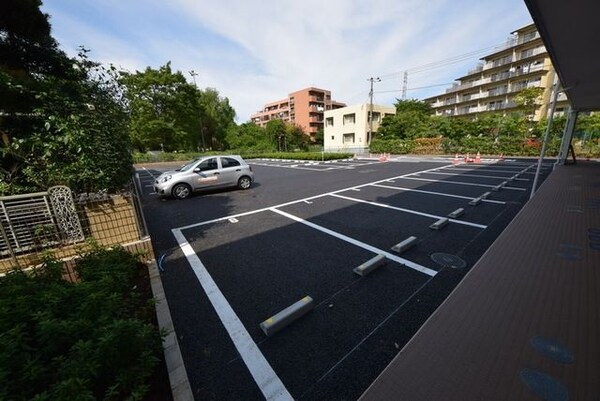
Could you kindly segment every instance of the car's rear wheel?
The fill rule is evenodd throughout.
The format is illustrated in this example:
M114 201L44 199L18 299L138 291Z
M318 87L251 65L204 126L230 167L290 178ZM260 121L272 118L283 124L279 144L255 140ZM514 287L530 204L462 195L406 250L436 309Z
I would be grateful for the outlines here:
M238 183L238 188L245 190L246 189L250 188L251 185L251 181L250 177L246 176L243 176L239 178Z
M184 199L190 196L191 192L191 188L190 186L186 184L181 183L176 185L175 185L172 190L172 194L174 198L180 199Z

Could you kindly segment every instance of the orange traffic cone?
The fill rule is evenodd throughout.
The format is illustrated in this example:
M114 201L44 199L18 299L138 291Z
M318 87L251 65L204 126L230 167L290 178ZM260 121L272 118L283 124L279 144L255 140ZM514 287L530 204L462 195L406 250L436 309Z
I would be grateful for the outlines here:
M481 157L480 152L477 152L476 158L475 159L475 163L481 163Z

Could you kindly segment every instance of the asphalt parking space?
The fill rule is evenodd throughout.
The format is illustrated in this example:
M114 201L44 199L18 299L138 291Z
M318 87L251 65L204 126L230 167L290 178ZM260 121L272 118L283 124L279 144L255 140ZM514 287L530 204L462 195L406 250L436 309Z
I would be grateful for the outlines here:
M430 223L437 218L443 218L459 208L464 208L465 214L457 218L458 223L464 222L485 225L489 224L505 205L505 202L488 200L475 207L468 204L474 197L459 195L449 196L448 193L431 191L427 189L419 189L415 191L405 191L391 185L376 184L376 185L360 188L360 191L351 191L339 192L338 195L382 205L383 208L388 206L406 209L412 212L429 214L433 216L429 221ZM475 195L480 196L481 191Z
M316 382L341 360L388 315L425 283L431 277L391 262L371 276L361 277L352 272L352 268L374 256L373 253L269 211L260 213L241 217L234 223L227 220L186 230L184 234L247 330L293 396L298 397L312 383ZM311 313L274 337L267 338L259 328L259 323L306 295L312 296L317 306ZM292 243L288 242L289 237L297 239Z
M287 160L265 159L248 159L248 163L252 165L272 167L287 168L314 171L330 171L340 169L351 169L358 168L369 165L381 163L380 161L376 160L354 159L347 159L320 161L309 161Z
M148 189L142 195L157 257L162 265L162 278L196 399L261 399L273 394L273 399L328 400L356 399L474 264L528 198L531 181L523 179L509 184L524 190L490 189L526 167L535 172L534 164L472 166L430 163L360 161L349 167L330 170L310 170L274 165L256 165L256 184L248 191L223 191L198 195L184 201L157 201L150 184L162 169L138 169L139 184ZM272 337L265 336L258 324L307 295L313 297L316 308ZM364 278L351 270L381 252L387 257L386 264ZM466 260L466 269L442 268L430 256L441 251ZM464 208L466 212L439 231L428 226L458 208ZM417 245L399 255L390 248L410 236L418 237ZM488 191L490 195L477 206L468 206L468 202Z

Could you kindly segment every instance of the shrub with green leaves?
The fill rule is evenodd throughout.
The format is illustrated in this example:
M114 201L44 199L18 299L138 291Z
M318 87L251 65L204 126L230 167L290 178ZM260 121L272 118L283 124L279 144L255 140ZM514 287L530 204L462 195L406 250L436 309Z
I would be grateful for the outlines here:
M152 323L153 305L141 292L145 266L139 264L134 256L120 248L110 250L95 248L79 260L76 269L81 279L77 284L62 279L62 263L48 258L42 267L31 272L15 271L0 279L0 383L0 400L141 400L148 389L148 379L158 364L161 352L161 335Z

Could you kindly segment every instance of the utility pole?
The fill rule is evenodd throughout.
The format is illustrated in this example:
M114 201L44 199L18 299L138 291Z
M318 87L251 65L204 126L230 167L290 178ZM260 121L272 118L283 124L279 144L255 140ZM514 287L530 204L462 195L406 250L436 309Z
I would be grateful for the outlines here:
M370 87L369 96L370 100L369 117L369 130L367 138L367 145L369 145L371 141L373 133L373 117L372 119L373 113L373 86L374 82L379 82L382 80L378 77L375 78L371 77L366 80L370 81Z
M205 144L204 135L204 128L202 124L201 117L200 120L200 129L202 144L202 151L204 152L206 148ZM195 77L198 75L194 70L190 70L189 73L192 77L195 88L198 89L197 86Z
M406 71L404 71L403 79L402 94L402 100L406 100L407 92L408 76L408 72Z

